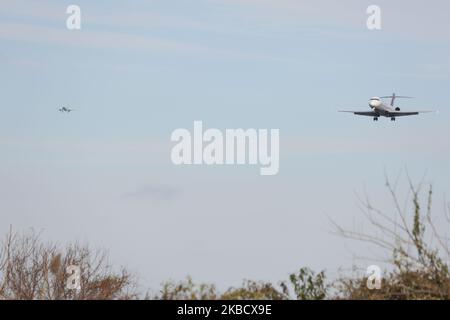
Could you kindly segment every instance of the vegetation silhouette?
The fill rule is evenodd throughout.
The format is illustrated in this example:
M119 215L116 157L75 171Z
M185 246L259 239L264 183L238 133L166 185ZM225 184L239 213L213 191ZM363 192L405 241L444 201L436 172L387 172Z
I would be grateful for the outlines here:
M179 282L169 281L163 283L156 294L142 293L138 291L138 284L135 277L125 268L115 268L108 263L107 253L101 250L93 251L87 246L82 246L76 243L61 248L54 244L42 241L40 235L32 231L24 234L16 233L11 229L0 245L0 299L52 300L67 299L153 299L172 300L176 299L209 300L215 299L232 300L284 300L288 299L311 300L334 299L450 299L450 277L448 265L446 261L450 255L449 239L439 232L450 224L448 205L444 206L444 214L437 224L431 211L433 192L431 184L425 188L422 181L416 187L408 176L408 194L402 207L397 192L398 180L394 185L386 177L386 186L393 207L391 215L373 206L367 195L358 198L365 217L371 226L372 233L349 230L332 221L333 232L343 237L369 243L383 250L389 256L382 262L386 265L380 289L369 289L367 285L367 276L354 273L331 280L327 279L325 271L315 272L305 266L277 283L249 280L244 280L240 287L231 287L223 292L218 291L214 284L196 283L189 277ZM67 285L70 275L67 268L72 265L79 266L80 274L80 290L72 289Z

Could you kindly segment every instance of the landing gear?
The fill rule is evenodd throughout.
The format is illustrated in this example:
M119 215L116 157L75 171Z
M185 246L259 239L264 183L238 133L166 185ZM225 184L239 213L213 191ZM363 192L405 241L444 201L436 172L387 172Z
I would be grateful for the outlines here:
M374 121L378 121L378 117L374 117L373 120Z
M395 117L391 117L391 121L395 121L397 119Z

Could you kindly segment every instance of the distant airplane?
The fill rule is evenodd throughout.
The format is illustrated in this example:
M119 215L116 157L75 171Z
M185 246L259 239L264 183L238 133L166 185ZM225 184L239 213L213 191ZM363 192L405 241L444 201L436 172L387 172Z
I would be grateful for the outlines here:
M396 117L404 116L417 115L420 113L424 113L435 112L433 111L400 111L400 107L394 107L394 103L396 98L413 98L406 96L398 96L394 93L390 96L374 97L369 100L369 105L374 111L339 111L340 112L348 112L353 113L356 115L368 116L372 116L374 121L378 121L379 116L390 117L391 121L395 121ZM385 104L380 100L383 98L391 98L390 106Z
M67 107L63 107L58 110L63 113L65 112L70 113L72 111L74 111L74 109L66 108Z

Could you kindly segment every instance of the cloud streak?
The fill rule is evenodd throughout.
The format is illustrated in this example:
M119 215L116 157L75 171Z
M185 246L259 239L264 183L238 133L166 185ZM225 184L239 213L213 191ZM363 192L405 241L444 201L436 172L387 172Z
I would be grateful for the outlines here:
M165 40L149 36L141 36L122 33L104 32L86 31L72 32L65 29L61 29L25 24L0 22L0 38L7 40L20 41L35 43L40 43L56 45L93 47L102 48L119 48L149 50L155 50L172 51L188 53L210 53L210 48L190 44L177 41Z

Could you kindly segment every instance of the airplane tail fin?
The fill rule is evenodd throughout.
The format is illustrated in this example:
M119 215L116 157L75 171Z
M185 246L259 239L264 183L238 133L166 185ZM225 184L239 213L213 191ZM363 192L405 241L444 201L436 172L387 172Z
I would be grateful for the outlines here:
M399 96L394 93L390 96L383 96L379 98L390 98L391 100L390 106L394 106L395 99L398 98L412 98L414 97L406 96Z

